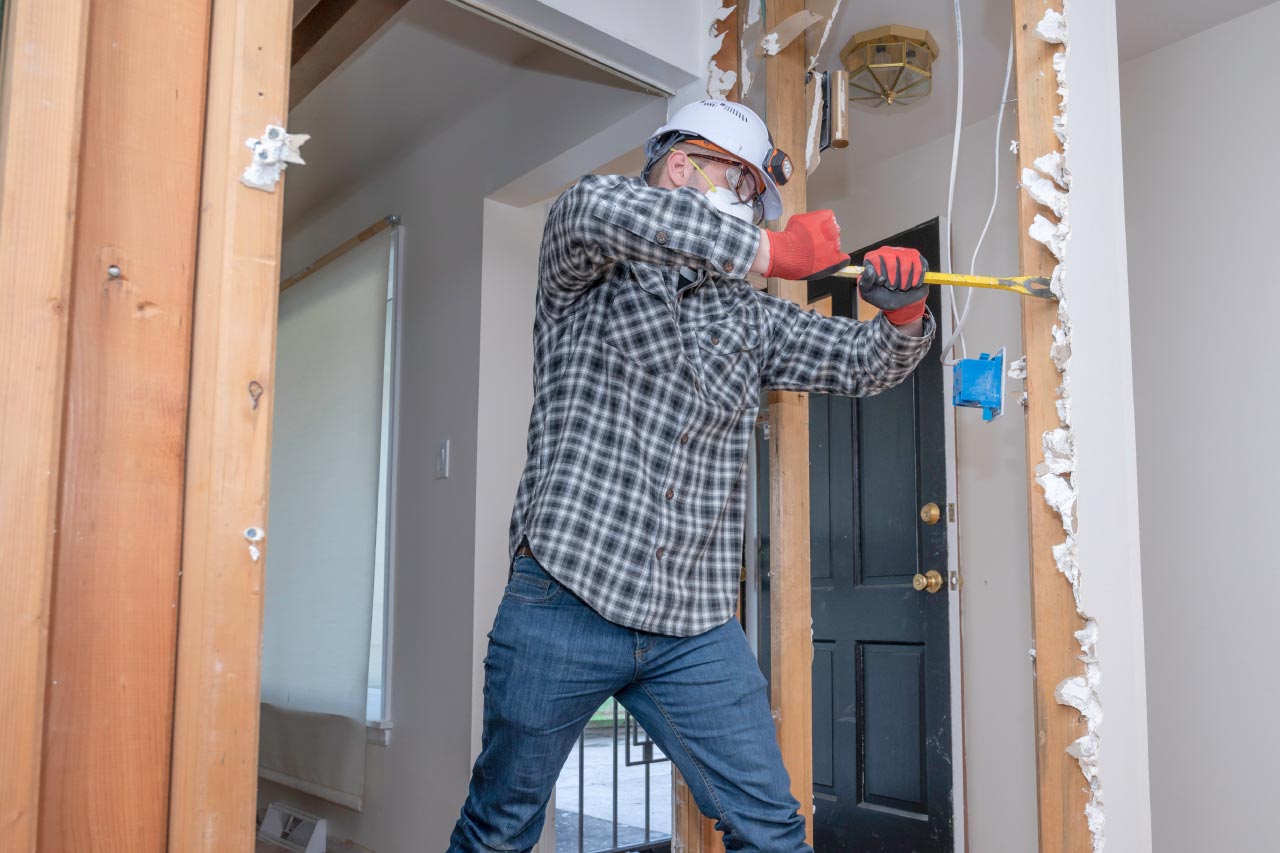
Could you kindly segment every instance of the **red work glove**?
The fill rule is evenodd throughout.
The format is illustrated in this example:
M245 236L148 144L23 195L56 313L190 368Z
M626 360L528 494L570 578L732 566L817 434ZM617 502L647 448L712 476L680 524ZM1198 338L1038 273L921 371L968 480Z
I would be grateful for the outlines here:
M783 231L766 231L769 240L770 264L765 276L794 280L802 280L822 277L849 264L849 255L841 251L839 227L832 210L819 210L792 215Z
M867 253L863 262L864 270L859 280L859 291L867 302L882 309L887 319L896 326L914 322L924 315L927 290L922 281L929 264L917 250L885 246Z

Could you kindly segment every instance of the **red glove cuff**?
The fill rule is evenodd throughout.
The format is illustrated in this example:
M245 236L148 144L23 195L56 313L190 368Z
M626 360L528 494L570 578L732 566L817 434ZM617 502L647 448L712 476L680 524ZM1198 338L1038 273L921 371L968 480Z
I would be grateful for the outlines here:
M884 312L886 319L895 326L900 326L912 323L922 318L925 311L926 304L924 298L904 307Z

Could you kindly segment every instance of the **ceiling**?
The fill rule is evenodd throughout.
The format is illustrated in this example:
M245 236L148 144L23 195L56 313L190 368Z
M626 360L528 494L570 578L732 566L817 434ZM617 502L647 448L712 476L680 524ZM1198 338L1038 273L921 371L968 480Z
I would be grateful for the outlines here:
M422 129L450 124L459 111L467 110L490 94L513 65L528 62L553 49L442 0L412 0L387 26L289 112L289 129L312 135L302 151L308 166L290 174L285 200L286 224L368 173L371 165L402 153L407 146L427 138Z
M396 156L430 135L431 126L443 127L494 92L514 66L545 65L559 55L551 48L443 0L413 0L337 72L323 82L289 114L289 128L312 135L303 152L309 167L291 175L285 201L286 223L358 181L376 163ZM928 28L940 46L932 96L905 108L869 110L856 105L850 109L852 148L838 158L846 168L864 168L905 149L951 133L955 118L956 55L952 0L843 0L819 67L838 67L839 53L854 33L890 22ZM1269 0L1116 0L1121 61L1133 58L1268 4ZM965 125L995 113L1007 56L1011 11L1011 0L961 0L965 45ZM605 76L603 72L584 66L573 73Z
M932 139L950 134L954 126L957 72L953 0L844 0L818 67L839 68L839 53L855 33L893 22L930 30L940 47L932 95L915 104L890 110L851 106L852 163L865 166ZM1269 4L1269 0L1116 0L1119 53L1122 62L1172 43L1207 28ZM1012 3L1008 0L960 0L964 40L964 125L994 115L1000 98L1009 43Z

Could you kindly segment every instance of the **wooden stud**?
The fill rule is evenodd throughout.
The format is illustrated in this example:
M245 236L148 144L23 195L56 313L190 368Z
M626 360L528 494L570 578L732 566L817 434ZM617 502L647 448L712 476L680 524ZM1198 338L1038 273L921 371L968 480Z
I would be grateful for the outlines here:
M1076 760L1066 753L1067 746L1085 732L1079 713L1056 702L1054 690L1063 679L1083 672L1074 632L1082 627L1069 584L1058 571L1051 548L1065 539L1060 519L1044 499L1042 488L1034 482L1035 468L1043 459L1041 435L1059 426L1055 391L1061 379L1049 356L1057 302L1035 299L1022 299L1022 341L1027 358L1027 451L1030 561L1032 577L1033 623L1036 653L1035 708L1040 851L1056 853L1086 853L1093 848L1084 813L1088 793ZM1033 159L1060 147L1052 128L1053 117L1058 113L1057 77L1051 63L1056 47L1041 40L1033 31L1050 6L1061 11L1061 0L1013 0L1018 103L1019 168L1031 167ZM1019 193L1021 274L1050 276L1056 263L1049 250L1026 232L1039 208L1027 192Z
M290 34L289 4L244 0L217 0L212 24L208 105L203 171L189 425L169 841L169 850L185 853L249 853L253 848L257 772L264 551L268 543L249 530L268 531L266 516L282 216L282 186L273 194L241 185L238 172L248 162L243 140L261 134L268 124L283 125L287 112Z
M166 835L192 295L208 43L209 0L133 0L94 4L89 20L67 369L57 549L53 586L38 844L42 850L126 849L140 853L164 850Z
M406 4L407 0L318 0L308 14L300 20L293 34L292 60L292 78L289 96L289 109L295 106L364 44Z
M770 564L773 575L770 589L771 687L773 711L783 758L791 778L791 787L807 825L807 838L812 845L812 660L813 656L810 577L809 454L808 394L792 392L773 392L769 394L770 447ZM807 209L807 185L803 157L806 133L805 98L805 40L797 39L767 62L767 117L776 145L799 159L791 180L782 187L783 219ZM804 0L770 0L766 8L766 28L771 29L784 19L804 9ZM769 293L806 305L808 300L806 283L769 279Z
M0 297L0 491L0 537L6 555L0 581L0 751L0 850L26 853L36 848L51 586L54 563L76 189L89 0L10 0L0 53Z

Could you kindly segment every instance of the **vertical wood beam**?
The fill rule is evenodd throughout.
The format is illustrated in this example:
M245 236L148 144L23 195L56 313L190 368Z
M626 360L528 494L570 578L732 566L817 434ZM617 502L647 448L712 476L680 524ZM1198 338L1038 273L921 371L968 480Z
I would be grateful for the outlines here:
M191 313L210 0L121 0L93 5L89 23L72 292L57 550L53 587L39 843L46 850L123 849L144 853L165 849Z
M770 586L771 691L773 712L784 762L790 774L792 791L806 820L808 841L812 845L812 660L813 656L810 575L809 452L808 395L794 392L772 392L769 396L770 456L770 564L773 577ZM807 182L803 156L806 132L805 39L797 39L769 60L766 75L767 119L777 146L797 158L795 173L782 189L783 219L807 209ZM805 8L804 0L769 0L766 9L766 29ZM769 279L769 292L806 306L808 301L806 283Z
M0 784L0 850L22 853L36 849L51 587L54 562L76 189L89 0L9 0L0 55L0 298L0 480L0 539L5 557L0 573Z
M1037 775L1040 850L1049 853L1086 853L1093 848L1084 813L1088 790L1075 759L1065 752L1068 745L1086 732L1078 712L1057 703L1054 693L1059 682L1082 671L1074 632L1082 627L1069 583L1059 573L1051 548L1066 539L1060 519L1046 502L1041 488L1035 482L1035 467L1043 460L1042 435L1060 425L1055 403L1060 377L1049 356L1057 302L1025 298L1022 303L1022 333L1027 362L1027 453L1030 561L1036 662L1035 699ZM1013 0L1018 104L1019 168L1030 168L1035 158L1061 147L1053 131L1053 117L1058 113L1057 78L1051 63L1056 47L1041 40L1033 31L1049 7L1061 12L1061 0ZM1019 195L1020 219L1020 268L1023 275L1050 276L1056 261L1045 246L1026 233L1038 209L1028 192Z
M250 528L267 531L267 500L282 219L282 186L271 194L241 185L238 172L249 162L243 139L261 135L268 124L284 125L287 115L291 21L289 3L254 0L215 0L211 34L210 75L201 198L187 465L169 837L169 850L185 853L249 853L253 848L257 767L264 559L251 553Z
M672 841L673 853L724 853L722 836L715 828L716 820L701 815L690 790L678 771L673 769L673 826ZM740 59L741 29L740 22L746 20L738 14L741 3L734 0L724 0L722 7L729 6L731 10L724 19L713 23L712 37L723 35L723 42L711 60L721 72L734 71L736 80L723 97L728 101L739 101L741 89ZM741 621L742 603L739 600L739 618ZM743 0L743 2L759 2L759 0Z

